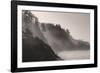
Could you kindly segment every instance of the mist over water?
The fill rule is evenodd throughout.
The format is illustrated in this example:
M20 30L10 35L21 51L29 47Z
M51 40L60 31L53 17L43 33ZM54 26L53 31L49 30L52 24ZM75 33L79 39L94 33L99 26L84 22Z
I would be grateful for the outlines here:
M86 59L89 59L90 57L90 51L88 50L76 50L72 51L63 51L58 54L62 59L71 60Z

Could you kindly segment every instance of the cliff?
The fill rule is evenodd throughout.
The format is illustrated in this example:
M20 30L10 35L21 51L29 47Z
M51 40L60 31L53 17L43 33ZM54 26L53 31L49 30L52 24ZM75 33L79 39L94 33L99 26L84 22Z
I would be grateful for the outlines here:
M39 25L38 18L33 15L32 14L30 11L25 11L27 10L24 11L23 9L22 19L23 23L22 21L22 61L25 62L40 61L49 61L60 60L60 58L52 51L51 47L47 44L46 45L46 40L40 30Z

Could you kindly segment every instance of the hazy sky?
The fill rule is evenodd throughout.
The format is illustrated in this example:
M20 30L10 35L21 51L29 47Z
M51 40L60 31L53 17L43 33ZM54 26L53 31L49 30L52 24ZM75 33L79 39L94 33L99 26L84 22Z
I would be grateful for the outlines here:
M90 42L90 14L86 13L69 13L65 12L67 13L59 12L45 12L41 11L43 12L39 11L31 11L37 18L38 16L39 22L52 23L54 23L56 26L56 24L60 24L62 28L67 29L68 28L70 32L70 34L74 37L72 38L79 39Z

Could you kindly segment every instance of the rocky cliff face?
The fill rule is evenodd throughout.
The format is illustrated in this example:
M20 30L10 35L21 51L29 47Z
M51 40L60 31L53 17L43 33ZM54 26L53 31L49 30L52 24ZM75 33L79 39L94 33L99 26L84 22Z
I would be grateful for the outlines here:
M53 25L55 24L51 23L41 23L37 20L39 19L29 11L23 10L22 15L22 22L23 20L22 24L23 28L22 26L23 37L22 35L23 39L23 62L32 61L46 61L61 60L62 56L58 57L59 53L61 53L63 51L67 51L82 50L89 50L90 46L89 43L81 40L77 40L73 38L70 34L70 31L68 29L64 30L65 29L61 28L60 24Z
M45 42L46 42L46 40L40 30L39 25L41 23L38 22L38 18L31 13L31 12L27 10L28 11L24 10L23 9L22 17L23 25L22 29L23 27L22 31L25 32L27 32L27 29L31 32L33 37L37 37Z
M39 23L37 17L36 17L33 15L32 15L30 11L23 11L23 15L22 20L23 21L22 24L23 25L22 30L22 44L23 48L22 51L23 49L22 54L22 58L23 56L22 61L24 62L39 61L49 61L60 60L60 58L52 51L51 47L47 44L46 45L46 40L41 32L39 27Z

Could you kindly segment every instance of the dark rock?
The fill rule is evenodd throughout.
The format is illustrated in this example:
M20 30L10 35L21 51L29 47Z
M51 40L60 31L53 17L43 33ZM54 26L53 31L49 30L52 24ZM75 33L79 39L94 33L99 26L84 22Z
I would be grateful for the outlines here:
M51 47L44 43L43 41L36 37L37 38L27 38L29 37L23 39L23 59L22 57L23 62L27 62L40 61L51 61L60 60L60 58L56 55L55 54L52 50Z

